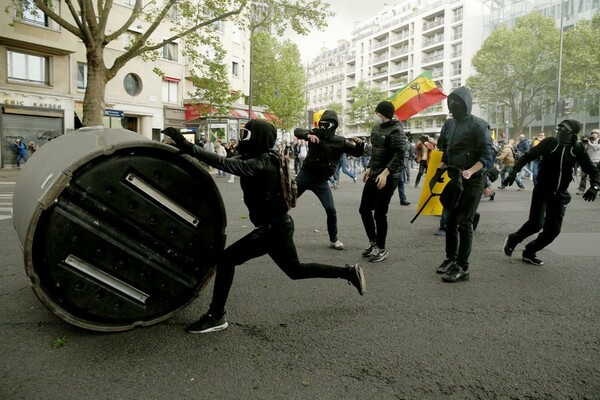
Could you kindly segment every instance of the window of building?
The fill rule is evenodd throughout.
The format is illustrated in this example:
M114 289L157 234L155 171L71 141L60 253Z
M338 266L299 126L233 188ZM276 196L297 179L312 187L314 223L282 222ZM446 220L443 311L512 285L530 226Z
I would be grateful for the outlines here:
M172 20L175 21L179 18L179 12L177 3L174 3L169 10L167 14L167 17ZM165 4L166 2L166 0L165 0Z
M59 25L50 18L33 3L33 0L21 0L21 7L17 11L17 17L26 23L33 24L46 27L53 29L59 29ZM57 0L52 0L48 2L51 7L60 15L59 3Z
M454 40L463 38L462 37L462 25L459 25L453 28L453 34L452 39Z
M452 57L454 58L463 56L462 55L462 43L460 43L452 45Z
M134 7L136 2L136 0L122 0L124 5L131 7Z
M132 96L136 96L141 93L142 87L142 82L139 76L132 73L128 73L125 77L123 82L124 88L127 93Z
M77 89L83 90L86 89L87 85L87 64L85 63L78 62L77 65Z
M140 35L141 34L133 31L129 31L123 34L123 48L126 50L130 48L131 46Z
M215 31L223 33L224 31L224 22L221 20L217 20L219 21L215 21L212 26L215 30Z
M172 43L167 43L163 48L163 59L171 61L177 61L178 59L178 44L174 42L170 42Z
M460 75L462 72L462 63L461 61L457 61L459 62L452 63L452 75Z
M453 22L461 21L463 18L463 8L461 7L454 10L453 11Z
M232 75L237 77L238 75L239 77L239 63L234 61L232 63Z
M9 50L7 53L7 62L8 80L14 82L18 82L45 85L50 85L49 73L50 65L50 57L42 56Z
M178 103L178 90L179 82L170 80L163 80L162 95L162 101L169 103Z
M451 88L452 90L457 88L461 86L461 82L460 79L456 79L458 80L451 80Z

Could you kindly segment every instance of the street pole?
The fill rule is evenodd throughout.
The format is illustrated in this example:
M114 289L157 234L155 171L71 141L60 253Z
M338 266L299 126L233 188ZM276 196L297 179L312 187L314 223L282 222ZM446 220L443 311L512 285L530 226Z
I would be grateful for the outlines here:
M249 72L249 85L248 106L248 120L252 119L253 87L253 41L254 27L251 27L250 32L250 47L249 51L250 55Z
M559 53L558 73L557 80L557 93L556 102L555 117L555 121L554 125L556 126L558 123L558 116L560 107L561 91L561 82L562 64L563 42L564 37L563 26L563 20L564 0L561 0L560 7L560 30Z

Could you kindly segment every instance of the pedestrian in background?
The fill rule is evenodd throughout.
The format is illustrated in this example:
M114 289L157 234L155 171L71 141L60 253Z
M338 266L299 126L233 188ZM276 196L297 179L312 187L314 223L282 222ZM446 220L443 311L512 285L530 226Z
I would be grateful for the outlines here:
M26 162L27 160L27 147L22 141L22 139L18 138L13 145L13 149L16 155L16 162L17 168L21 168L21 161Z

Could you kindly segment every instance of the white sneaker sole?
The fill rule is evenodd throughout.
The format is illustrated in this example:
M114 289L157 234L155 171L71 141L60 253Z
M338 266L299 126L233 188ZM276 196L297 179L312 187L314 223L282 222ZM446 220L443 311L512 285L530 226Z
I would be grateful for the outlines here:
M188 330L188 332L193 334L204 333L208 333L221 331L227 329L228 325L229 325L228 322L225 322L224 324L213 327L203 330Z

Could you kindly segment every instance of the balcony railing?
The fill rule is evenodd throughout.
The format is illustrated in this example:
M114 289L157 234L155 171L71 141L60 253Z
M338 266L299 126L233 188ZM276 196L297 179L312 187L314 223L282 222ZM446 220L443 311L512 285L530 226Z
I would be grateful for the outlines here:
M425 31L444 24L444 18L442 17L429 22L423 24L423 30Z
M423 47L427 47L443 42L444 38L440 35L441 36L436 36L428 40L425 40L423 43Z
M425 57L423 57L422 62L425 63L429 63L437 61L442 60L444 59L444 55L442 52L441 54L437 54Z

